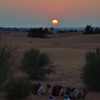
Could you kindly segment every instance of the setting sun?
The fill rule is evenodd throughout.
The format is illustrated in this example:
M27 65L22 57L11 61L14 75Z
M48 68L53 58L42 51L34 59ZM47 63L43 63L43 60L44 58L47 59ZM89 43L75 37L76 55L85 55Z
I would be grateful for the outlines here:
M56 25L57 23L58 25L58 22L55 18L52 22L52 24Z

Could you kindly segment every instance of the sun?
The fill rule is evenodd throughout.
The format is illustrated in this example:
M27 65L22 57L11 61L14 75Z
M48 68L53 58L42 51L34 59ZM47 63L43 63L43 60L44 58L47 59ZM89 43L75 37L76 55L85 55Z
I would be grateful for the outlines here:
M58 20L54 19L53 21L52 19L52 24L54 24L54 25L58 24Z

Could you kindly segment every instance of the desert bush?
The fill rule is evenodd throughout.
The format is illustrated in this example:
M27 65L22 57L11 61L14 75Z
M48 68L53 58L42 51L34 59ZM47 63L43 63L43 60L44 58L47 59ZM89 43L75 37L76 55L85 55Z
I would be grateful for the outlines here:
M13 48L11 45L7 45L7 43L4 43L0 42L0 91L1 93L3 91L3 87L5 83L5 81L9 78L10 78L11 75L13 71L12 68L14 64L14 59L12 58L14 53L16 49L16 47Z
M99 50L98 48L96 53L94 52L89 52L85 55L87 56L86 59L86 63L83 67L83 71L82 76L83 81L86 86L88 90L93 91L99 91L100 93L100 57Z
M96 55L100 55L100 49L98 48L97 47L96 52L90 52L92 51L86 52L86 57L85 58L87 62L91 60L91 58L95 57Z
M24 78L19 78L17 79L13 78L9 80L6 84L5 88L5 92L7 96L7 99L11 100L22 99L29 95L31 90L31 86L28 80Z
M23 58L22 59L21 66L22 64L21 69L27 73L30 77L32 79L40 79L45 77L47 75L45 74L49 74L53 72L54 72L54 66L52 65L51 67L49 64L50 60L48 55L45 53L40 53L39 49L35 49L33 48L30 50L25 52Z

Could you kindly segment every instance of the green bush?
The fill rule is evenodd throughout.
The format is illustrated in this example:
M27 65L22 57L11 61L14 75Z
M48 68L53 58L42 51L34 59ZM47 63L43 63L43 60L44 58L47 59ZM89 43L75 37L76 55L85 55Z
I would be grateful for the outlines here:
M10 79L7 83L5 87L5 93L7 94L7 98L11 100L19 99L24 98L29 95L31 90L31 86L28 80L24 78L17 78L19 79L12 78L14 79Z
M97 47L96 52L90 52L92 51L86 52L86 57L85 58L87 62L89 61L97 55L100 55L100 49L98 48Z
M14 60L13 56L16 49L17 48L13 48L11 45L7 45L7 43L4 43L0 42L0 91L1 93L3 91L3 87L5 82L8 78L10 78L12 72L13 72L12 68L14 65Z
M83 70L82 77L84 82L88 90L93 91L99 91L100 93L100 55L97 51L97 53L95 53L91 52L92 53L90 54L90 52L88 53L86 54L89 54L88 57L89 59L88 61L86 58L86 63L84 67L83 66ZM96 50L98 51L98 49ZM89 56L89 55L90 55L90 58Z
M40 79L45 77L47 75L45 74L49 74L53 72L54 72L54 66L50 66L48 65L50 61L50 60L47 54L45 53L39 53L41 52L37 49L32 48L31 50L27 51L24 53L24 57L22 59L22 65L21 69L27 73L30 77L32 79Z

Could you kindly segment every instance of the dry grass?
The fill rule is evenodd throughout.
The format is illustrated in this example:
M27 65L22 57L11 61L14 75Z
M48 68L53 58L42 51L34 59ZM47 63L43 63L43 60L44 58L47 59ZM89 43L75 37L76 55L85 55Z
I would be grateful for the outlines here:
M12 33L10 34L5 34L1 36L3 36L2 39L7 41L7 43L13 43L13 45L18 45L18 49L17 52L23 52L20 54L23 54L25 50L28 50L33 47L34 48L39 48L41 52L45 52L46 53L50 56L51 62L53 62L54 65L56 65L56 72L54 75L46 76L48 77L47 79L42 81L37 81L42 83L45 88L45 86L46 83L50 83L53 87L54 84L60 84L64 86L68 86L77 88L82 91L82 89L86 86L84 86L80 77L81 75L81 69L85 62L85 55L86 51L93 51L97 48L100 48L100 36L99 34L95 35L83 35L83 33L72 33L54 34L48 36L51 37L46 39L36 38L27 38L27 33ZM49 100L49 95L51 94L52 88L51 88L49 92L44 96L40 96L31 94L30 95L27 99L28 100ZM85 100L99 100L100 98L100 93L93 93L89 92L87 95ZM55 97L55 100L63 100L63 98L61 97ZM17 75L21 75L22 72L17 71ZM35 82L34 80L33 82Z

